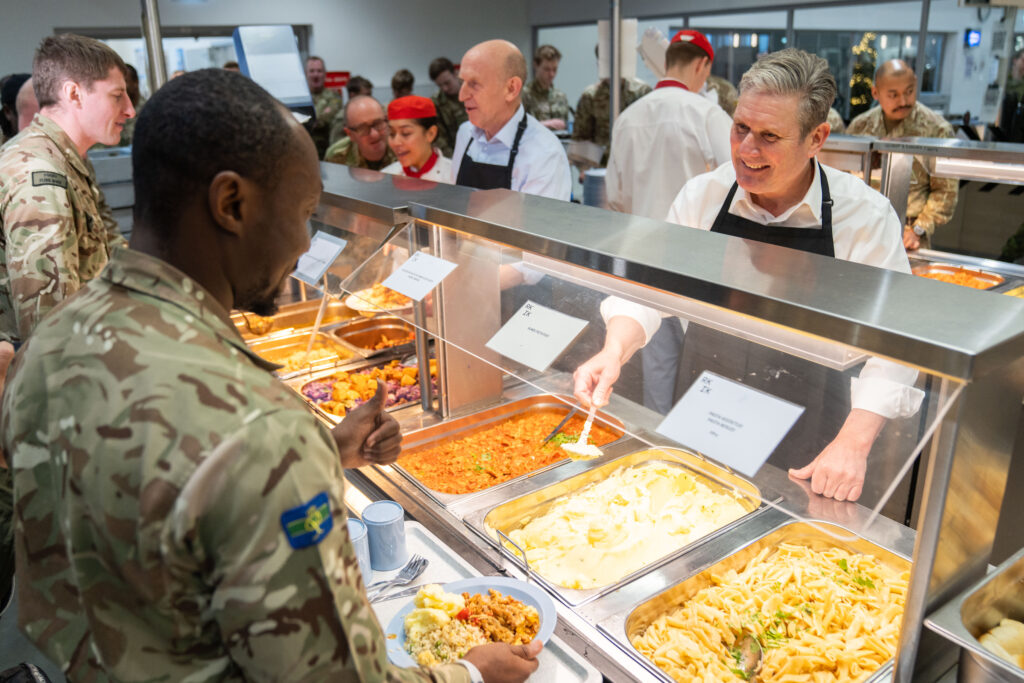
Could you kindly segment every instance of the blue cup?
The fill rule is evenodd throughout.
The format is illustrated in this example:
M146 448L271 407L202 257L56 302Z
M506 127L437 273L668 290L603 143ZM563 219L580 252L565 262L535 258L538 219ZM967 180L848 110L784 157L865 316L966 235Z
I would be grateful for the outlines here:
M373 570L388 571L400 568L408 559L406 544L404 523L404 509L396 502L387 500L373 502L365 507L362 514L362 519L368 530L370 564Z
M367 526L359 519L350 518L346 521L351 542L353 544L360 569L365 585L370 582L372 571Z

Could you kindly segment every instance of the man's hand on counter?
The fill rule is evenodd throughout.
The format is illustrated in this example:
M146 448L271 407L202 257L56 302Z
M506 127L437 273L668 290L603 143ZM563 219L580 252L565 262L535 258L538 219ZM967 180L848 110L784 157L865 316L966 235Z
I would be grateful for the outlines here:
M887 420L880 415L863 409L853 409L834 440L807 466L789 471L790 477L796 479L809 479L813 493L840 501L856 501L861 495L866 472L867 459L873 444Z
M378 382L377 390L373 398L362 405L348 412L345 418L332 431L336 443L341 457L342 466L347 469L356 468L370 464L390 464L396 461L401 450L401 434L398 423L392 416L384 411L387 390L384 382Z
M469 650L464 658L475 666L480 671L485 683L523 683L539 666L538 656L543 647L540 641L536 640L526 645L512 646L505 643L492 643L475 647Z

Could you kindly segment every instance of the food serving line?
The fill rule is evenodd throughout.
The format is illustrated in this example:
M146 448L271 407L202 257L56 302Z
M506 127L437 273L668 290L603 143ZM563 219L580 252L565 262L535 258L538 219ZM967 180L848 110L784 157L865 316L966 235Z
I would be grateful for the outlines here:
M631 638L662 614L711 584L711 574L738 567L760 550L790 541L812 549L836 548L869 553L896 572L913 564L897 654L869 680L936 680L954 665L955 649L923 627L924 617L983 575L992 548L1018 415L1004 406L1024 395L1024 322L1019 301L1004 296L990 306L977 306L978 293L857 270L855 264L800 262L800 271L819 285L813 289L738 284L719 264L722 237L674 230L659 223L502 191L480 192L408 182L328 164L323 166L326 193L313 225L349 242L323 281L336 314L322 331L353 354L342 366L295 373L286 381L297 390L340 369L353 374L384 361L422 368L431 350L436 358L436 385L419 379L420 401L399 401L392 409L404 432L403 454L533 410L554 409L568 412L572 403L569 367L538 373L490 356L477 330L501 325L488 294L488 258L499 253L501 266L524 262L603 294L614 293L683 311L682 297L737 319L756 318L775 326L913 363L940 387L924 410L933 429L917 532L859 505L823 506L777 468L766 465L749 478L686 450L654 431L661 417L614 393L604 423L624 435L605 446L601 459L559 462L479 491L450 495L427 486L400 463L350 472L350 508L358 513L367 500L389 498L400 503L416 524L417 544L434 547L437 563L454 571L431 580L461 578L466 571L526 579L556 599L558 619L553 648L561 674L550 680L592 679L595 670L611 680L666 680L665 674L632 646ZM515 550L514 533L565 496L604 479L616 469L648 462L676 469L734 497L744 507L741 517L609 583L580 589L558 584L529 566ZM351 318L336 302L381 280L398 244L453 260L460 268L410 311L387 311L374 318ZM345 334L384 322L415 338L416 359L408 348L370 349L376 330L356 345ZM933 330L928 321L941 315L940 303L920 295L924 286L964 306L967 325ZM877 301L851 302L833 282L861 279L889 295L888 311L879 311ZM265 338L252 341L267 353L287 355L299 339ZM658 234L655 253L637 234ZM299 304L307 317L319 302ZM737 334L751 334L745 323L737 322ZM286 328L288 310L273 322ZM319 407L316 413L329 424L335 421ZM678 259L680 253L707 258Z

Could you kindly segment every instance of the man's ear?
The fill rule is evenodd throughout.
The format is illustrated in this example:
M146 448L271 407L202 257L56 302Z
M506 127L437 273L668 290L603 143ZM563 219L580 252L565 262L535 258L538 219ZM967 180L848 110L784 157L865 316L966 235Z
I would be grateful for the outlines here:
M830 133L830 126L827 122L823 122L814 128L809 135L811 142L811 148L808 153L810 157L816 156L820 151L824 145Z
M252 203L255 197L252 184L234 171L221 171L214 177L209 186L208 193L208 206L214 223L222 229L237 236L242 235L244 231L244 224L247 217L254 209Z
M61 100L71 107L77 108L81 106L84 98L84 90L80 84L75 81L69 79L62 82L60 88Z
M510 102L514 101L518 96L519 98L523 85L523 80L517 76L509 78L506 84L506 100Z

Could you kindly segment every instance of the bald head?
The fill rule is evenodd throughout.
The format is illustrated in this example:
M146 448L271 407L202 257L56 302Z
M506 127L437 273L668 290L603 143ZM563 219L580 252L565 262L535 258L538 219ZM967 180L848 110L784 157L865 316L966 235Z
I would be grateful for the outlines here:
M30 77L21 87L18 92L16 100L16 109L18 116L17 128L19 132L29 125L35 115L40 109L38 101L33 88L32 80Z
M382 105L371 96L361 95L350 99L344 110L345 132L356 144L362 157L370 162L379 162L387 152L387 129L386 116Z
M891 129L910 115L916 103L917 80L914 72L904 60L895 59L883 63L876 71L874 84L872 88L872 95L879 102L879 106L883 113L887 129Z
M513 44L504 40L490 40L476 45L465 54L461 62L460 73L463 83L458 99L465 104L468 117L473 124L486 132L491 138L514 116L520 105L520 96L527 73L526 61L521 51Z

